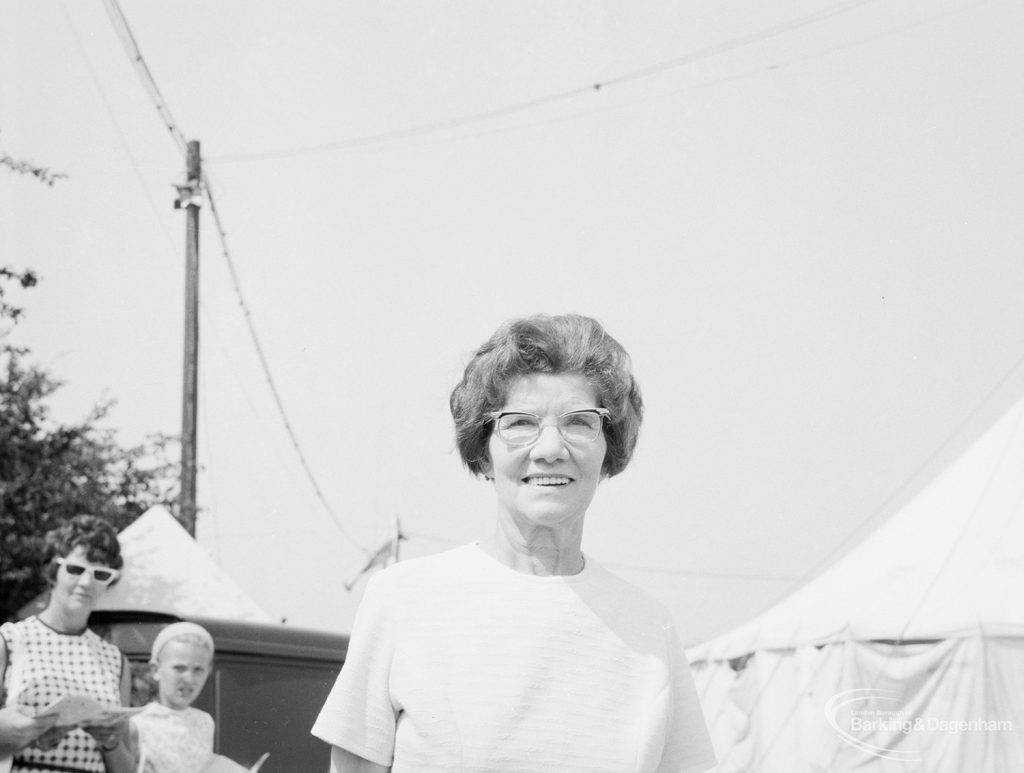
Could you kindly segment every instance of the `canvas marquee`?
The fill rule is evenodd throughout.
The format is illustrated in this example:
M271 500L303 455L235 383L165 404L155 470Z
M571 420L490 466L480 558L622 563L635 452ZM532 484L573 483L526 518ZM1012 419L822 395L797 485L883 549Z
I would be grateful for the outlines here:
M1022 399L945 471L862 544L821 575L770 610L726 634L688 652L720 763L718 773L823 773L828 770L873 773L1024 773L1024 403Z
M97 605L97 609L154 611L180 615L192 615L264 622L271 622L271 617L222 570L164 507L152 507L118 535L125 563L121 580L108 591Z

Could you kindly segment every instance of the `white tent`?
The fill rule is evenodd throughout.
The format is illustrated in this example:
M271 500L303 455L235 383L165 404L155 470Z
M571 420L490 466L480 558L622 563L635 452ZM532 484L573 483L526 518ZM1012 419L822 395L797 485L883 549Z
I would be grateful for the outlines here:
M752 621L689 652L705 711L720 760L719 773L793 773L830 771L960 773L1016 773L1024 770L1024 403L1022 399L945 471L863 543L819 577Z
M164 507L152 507L118 535L125 563L121 580L106 593L96 608L112 610L139 610L184 615L195 615L268 622L272 619L220 569L209 556Z

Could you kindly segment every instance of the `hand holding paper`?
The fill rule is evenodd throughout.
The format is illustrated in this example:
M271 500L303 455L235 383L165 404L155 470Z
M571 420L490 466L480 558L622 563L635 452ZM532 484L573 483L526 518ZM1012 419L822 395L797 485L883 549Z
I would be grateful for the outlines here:
M43 719L55 717L54 725L64 728L87 725L95 727L114 725L124 721L130 716L143 710L142 708L114 707L102 703L90 697L79 695L69 695L54 701L36 714L36 719Z
M264 753L249 769L222 755L214 754L208 762L202 769L201 773L256 773L262 765L265 760L269 757L269 753Z

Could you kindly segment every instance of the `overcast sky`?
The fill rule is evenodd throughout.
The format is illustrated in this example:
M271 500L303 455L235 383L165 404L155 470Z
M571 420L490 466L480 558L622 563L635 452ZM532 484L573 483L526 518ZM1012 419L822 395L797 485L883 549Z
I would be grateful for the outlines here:
M689 642L723 632L774 602L865 536L1024 392L1024 135L1024 5L1009 0L593 2L149 2L121 0L120 6L168 113L162 117L109 13L113 3L10 0L0 5L0 150L68 174L51 188L24 177L0 173L0 263L37 269L43 282L21 298L28 313L11 337L67 383L54 401L58 417L75 420L106 395L119 401L108 421L125 443L180 430L185 217L171 207L185 164L173 132L198 140L243 296L292 427L334 516L319 501L294 452L259 363L208 205L201 220L200 542L269 613L293 623L347 630L359 595L341 587L362 554L385 539L396 515L409 536L402 557L436 552L489 534L495 509L492 491L462 470L453 446L446 399L473 349L510 315L574 311L595 316L629 349L649 408L633 466L601 487L589 514L584 551L667 602Z

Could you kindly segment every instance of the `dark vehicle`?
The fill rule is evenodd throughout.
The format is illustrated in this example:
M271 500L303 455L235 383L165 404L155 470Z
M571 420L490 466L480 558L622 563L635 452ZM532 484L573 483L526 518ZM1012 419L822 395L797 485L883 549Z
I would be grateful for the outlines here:
M349 638L343 635L279 625L188 617L211 632L216 648L213 669L195 706L213 715L216 725L214 750L248 767L266 753L270 754L259 773L306 773L329 770L330 748L309 731L344 662ZM122 650L131 661L134 677L132 705L144 705L150 698L152 684L148 676L148 663L154 638L163 626L183 618L145 612L95 611L90 618L90 627Z

